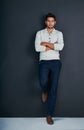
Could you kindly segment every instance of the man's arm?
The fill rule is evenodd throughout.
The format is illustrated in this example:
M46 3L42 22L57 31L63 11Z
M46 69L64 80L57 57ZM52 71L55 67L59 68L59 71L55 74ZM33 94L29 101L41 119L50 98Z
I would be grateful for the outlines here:
M61 51L62 50L64 46L63 33L61 32L57 35L59 35L58 38L58 42L56 43L54 43L42 42L41 45L46 46L47 46L52 49L54 50L58 50Z
M55 43L54 46L54 50L62 51L61 50L63 49L64 45L63 33L61 32L59 32L58 37L58 41L57 42L59 43Z
M36 33L35 42L35 51L38 52L46 51L46 46L43 46L39 43L41 43L40 32L38 32Z
M54 49L54 44L49 42L41 42L41 45L44 46L45 46L51 49Z

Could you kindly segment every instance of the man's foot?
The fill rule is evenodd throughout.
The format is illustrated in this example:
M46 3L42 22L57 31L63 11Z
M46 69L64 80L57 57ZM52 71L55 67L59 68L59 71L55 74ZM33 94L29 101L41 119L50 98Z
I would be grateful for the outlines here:
M51 116L47 116L46 119L47 123L51 125L55 123L54 122Z
M46 102L48 97L48 93L46 92L45 94L43 91L41 97L42 95L41 99L42 97L42 102L45 103Z

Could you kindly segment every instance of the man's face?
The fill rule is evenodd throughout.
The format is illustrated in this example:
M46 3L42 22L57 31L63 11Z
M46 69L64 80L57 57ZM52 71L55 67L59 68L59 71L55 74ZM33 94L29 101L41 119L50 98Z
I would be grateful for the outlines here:
M56 24L56 22L54 18L52 17L48 17L46 21L45 22L46 26L49 28L53 28Z

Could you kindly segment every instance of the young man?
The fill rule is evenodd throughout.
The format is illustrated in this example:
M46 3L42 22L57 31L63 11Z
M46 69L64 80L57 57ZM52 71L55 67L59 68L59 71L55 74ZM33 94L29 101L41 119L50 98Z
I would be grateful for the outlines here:
M43 29L38 31L36 34L35 41L35 50L36 52L40 52L39 61L39 82L42 89L42 93L41 98L42 96L42 101L44 104L47 100L48 105L48 109L47 113L46 120L48 124L53 124L54 122L52 118L54 112L56 101L57 89L59 76L62 64L61 60L60 59L60 55L59 51L60 51L63 49L64 45L63 34L62 32L55 29L56 22L56 18L54 14L50 13L48 13L45 18L45 22L46 28ZM50 76L50 88L48 82L49 78L49 74Z

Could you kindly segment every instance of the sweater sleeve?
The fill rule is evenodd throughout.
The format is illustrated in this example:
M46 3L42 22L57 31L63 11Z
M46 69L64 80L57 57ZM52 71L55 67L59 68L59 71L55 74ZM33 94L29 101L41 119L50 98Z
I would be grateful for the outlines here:
M43 41L41 41L41 36L40 32L38 32L36 33L35 42L35 50L36 52L40 52L45 51L46 47L39 44Z
M63 33L61 32L60 31L58 35L58 39L57 43L54 43L54 50L62 51L61 50L63 49L64 45Z

